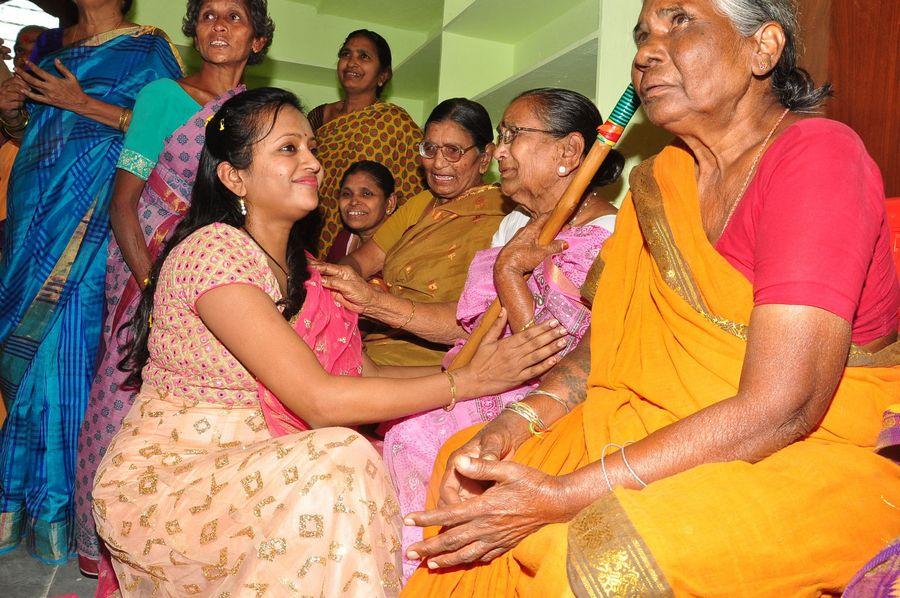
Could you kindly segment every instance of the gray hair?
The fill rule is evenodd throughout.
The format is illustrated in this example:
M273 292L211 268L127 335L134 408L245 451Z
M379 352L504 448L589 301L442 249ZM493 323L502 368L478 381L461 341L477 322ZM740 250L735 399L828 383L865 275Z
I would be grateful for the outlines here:
M799 43L797 9L794 0L712 0L718 11L729 19L737 32L744 37L748 37L756 33L765 23L774 22L780 25L785 35L785 46L778 62L772 72L771 83L772 91L781 104L785 107L797 112L815 112L820 110L825 100L833 94L829 83L817 88L808 72L797 65Z

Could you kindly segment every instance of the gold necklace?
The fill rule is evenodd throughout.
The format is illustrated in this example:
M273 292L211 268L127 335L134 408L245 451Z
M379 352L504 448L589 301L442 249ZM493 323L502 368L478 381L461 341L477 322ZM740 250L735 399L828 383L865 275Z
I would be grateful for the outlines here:
M736 209L750 182L766 146L778 127L790 110L786 107L759 147L752 163L739 192L736 195L731 202L731 206L729 212L719 233L719 238L723 234L729 223Z

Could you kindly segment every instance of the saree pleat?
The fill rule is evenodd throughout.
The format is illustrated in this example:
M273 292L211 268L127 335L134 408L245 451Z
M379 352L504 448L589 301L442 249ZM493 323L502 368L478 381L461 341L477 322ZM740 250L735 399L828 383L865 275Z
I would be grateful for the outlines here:
M476 595L495 587L503 595L647 596L686 595L721 596L807 596L838 593L867 558L900 532L900 466L872 452L883 410L900 395L900 366L846 368L832 403L819 427L809 436L756 463L734 462L706 464L656 482L641 491L616 489L580 513L569 525L547 526L492 563L436 574L420 568L405 588L408 596ZM616 233L602 249L604 267L593 307L590 374L587 400L542 436L523 443L514 459L550 474L567 473L599 458L606 443L634 441L736 393L746 346L747 323L753 306L751 285L710 246L701 224L691 155L673 145L632 172L631 193L619 213ZM449 453L474 432L467 431L444 445L430 486L429 506L435 505L437 486ZM869 358L870 363L882 362L897 346ZM568 551L568 564L550 550Z
M6 245L0 266L0 385L9 416L3 428L0 455L0 552L13 549L26 534L33 554L48 562L59 563L71 555L73 539L71 498L78 433L87 400L101 326L106 247L109 234L108 208L115 164L122 147L121 132L71 112L44 105L30 104L31 117L10 179ZM56 74L53 60L58 58L74 73L86 94L116 106L131 107L140 88L159 77L178 77L183 72L176 52L163 32L153 27L129 27L102 34L45 55L38 66Z

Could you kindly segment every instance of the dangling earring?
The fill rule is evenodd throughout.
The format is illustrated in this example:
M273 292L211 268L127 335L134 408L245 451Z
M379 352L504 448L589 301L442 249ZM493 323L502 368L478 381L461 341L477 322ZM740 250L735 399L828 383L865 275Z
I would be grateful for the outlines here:
M561 175L565 175L567 171L567 169L566 167L561 165L561 166L558 167L558 173Z
M245 201L243 197L238 198L239 207L240 211L243 216L246 216L247 214L246 206Z

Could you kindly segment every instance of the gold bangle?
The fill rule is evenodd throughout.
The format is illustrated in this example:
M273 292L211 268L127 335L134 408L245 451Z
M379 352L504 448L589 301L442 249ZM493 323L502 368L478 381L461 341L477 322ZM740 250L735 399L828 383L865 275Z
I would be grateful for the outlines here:
M542 419L532 407L526 403L519 401L506 405L503 410L507 410L512 412L526 420L529 424L529 429L532 435L540 438L547 428Z
M402 329L410 323L415 314L416 308L416 304L413 300L409 300L411 305L411 310L408 316L404 322L397 327L398 329Z
M443 407L444 411L449 412L453 410L457 401L457 389L454 377L449 370L443 370L443 373L445 373L449 381L451 394L451 399L449 404Z
M540 395L545 396L553 400L562 405L566 413L570 413L570 409L568 405L562 398L555 394L541 389L533 389L526 393L523 399L532 396Z
M520 332L522 332L526 330L535 325L535 318L533 317L521 328Z
M124 133L127 132L128 125L129 123L132 111L127 108L123 108L119 118L118 127L117 125L118 130Z

